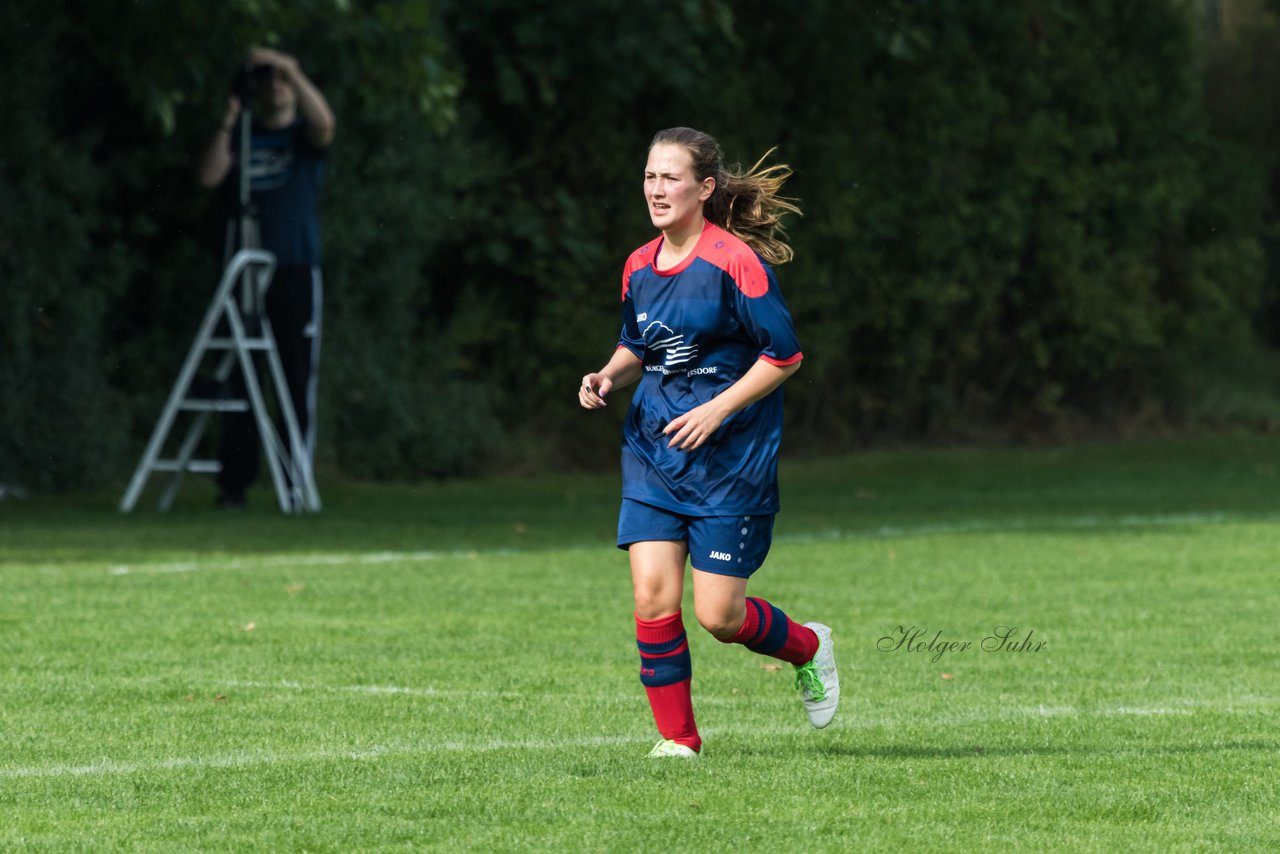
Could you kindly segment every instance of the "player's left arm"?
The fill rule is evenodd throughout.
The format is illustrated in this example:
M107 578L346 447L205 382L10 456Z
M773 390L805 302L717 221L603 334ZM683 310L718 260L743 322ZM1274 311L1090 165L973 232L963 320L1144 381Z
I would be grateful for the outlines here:
M761 358L739 380L713 399L672 420L663 431L671 437L668 447L689 451L700 448L728 417L769 395L800 367L799 360L781 367Z

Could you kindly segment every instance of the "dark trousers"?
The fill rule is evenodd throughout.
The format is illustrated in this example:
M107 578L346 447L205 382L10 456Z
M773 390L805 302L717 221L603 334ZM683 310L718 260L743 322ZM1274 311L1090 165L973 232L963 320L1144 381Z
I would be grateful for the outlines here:
M319 267L281 267L276 270L266 295L265 310L274 335L301 436L309 458L314 458L316 390L321 333L322 279ZM223 496L240 498L257 477L260 465L260 436L252 411L226 415L218 455L222 466L216 481ZM231 372L230 393L233 398L247 399L243 375L238 367ZM264 359L258 359L257 377L261 386L269 386L270 372ZM282 419L277 413L276 428L285 446L289 447L289 435Z

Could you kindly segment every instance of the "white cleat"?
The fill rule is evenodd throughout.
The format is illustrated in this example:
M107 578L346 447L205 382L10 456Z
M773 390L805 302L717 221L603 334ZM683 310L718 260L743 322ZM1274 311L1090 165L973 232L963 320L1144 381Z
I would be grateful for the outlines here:
M811 662L796 667L796 687L802 691L802 699L810 722L814 728L825 728L834 717L839 703L839 678L834 659L831 629L822 623L811 622L804 624L818 635L819 646Z
M687 746L668 739L658 742L648 755L648 758L666 758L695 759L699 758L699 752Z

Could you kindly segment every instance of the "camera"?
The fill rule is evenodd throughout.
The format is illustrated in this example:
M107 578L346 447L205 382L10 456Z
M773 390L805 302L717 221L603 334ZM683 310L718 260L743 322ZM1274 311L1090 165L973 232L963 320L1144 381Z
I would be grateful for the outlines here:
M274 71L274 66L267 64L256 64L244 63L237 69L232 81L232 92L241 102L246 104L253 100L260 89L270 84Z

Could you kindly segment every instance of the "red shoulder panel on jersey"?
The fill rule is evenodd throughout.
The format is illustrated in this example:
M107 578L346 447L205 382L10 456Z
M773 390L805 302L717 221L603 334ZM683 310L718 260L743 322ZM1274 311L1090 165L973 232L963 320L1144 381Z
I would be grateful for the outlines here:
M759 297L768 292L768 278L761 260L746 242L716 225L708 223L708 231L715 232L705 234L699 246L699 253L705 260L728 273L742 293L751 298Z
M625 301L629 288L630 279L635 272L649 265L653 262L657 248L662 238L660 235L632 252L625 265L622 277L621 299Z

